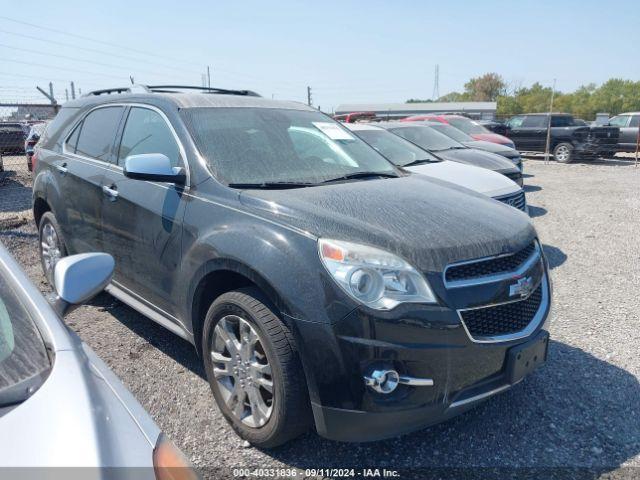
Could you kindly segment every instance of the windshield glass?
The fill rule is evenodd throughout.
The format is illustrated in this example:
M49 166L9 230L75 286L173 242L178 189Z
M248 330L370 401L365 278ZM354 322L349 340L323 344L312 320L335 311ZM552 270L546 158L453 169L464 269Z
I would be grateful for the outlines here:
M372 148L341 125L319 112L288 109L247 108L192 108L181 111L200 151L207 161L218 179L229 184L300 183L317 184L335 179L339 177L368 173L397 176L398 172L394 166Z
M379 152L394 164L400 167L420 161L432 162L436 162L440 161L437 157L406 140L388 131L380 129L374 130L357 130L353 132Z
M38 379L51 367L43 341L28 312L18 298L4 273L0 270L0 407L22 402L26 397L28 388L35 387L41 383Z
M435 124L430 126L439 132L444 134L449 137L459 142L475 141L474 139L462 131L450 125L446 124Z
M432 151L439 151L460 148L465 148L462 144L428 126L413 126L407 127L390 128L392 132L406 139L424 149Z
M458 129L469 135L475 134L492 133L486 129L486 128L474 121L466 118L452 117L446 117L447 122L454 127Z

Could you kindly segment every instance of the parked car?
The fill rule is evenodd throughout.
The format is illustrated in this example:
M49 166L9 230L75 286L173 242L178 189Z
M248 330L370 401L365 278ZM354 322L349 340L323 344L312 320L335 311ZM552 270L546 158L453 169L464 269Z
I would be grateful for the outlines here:
M609 125L620 128L620 134L617 145L617 150L621 152L635 152L637 147L638 137L638 132L640 125L640 112L628 112L612 117L609 121Z
M0 122L0 155L5 154L20 154L24 152L24 142L25 136L22 124L14 122Z
M449 124L437 122L419 122L428 126L462 144L470 148L486 151L497 154L506 158L510 161L522 172L523 168L522 159L520 153L516 150L505 145L485 141L481 140L477 140Z
M106 291L195 345L221 413L241 437L262 448L277 446L305 432L313 422L320 435L342 441L369 441L402 434L451 417L516 384L545 361L548 343L547 320L551 295L544 255L529 217L515 209L455 185L400 170L338 122L305 104L263 99L242 91L207 89L205 94L187 93L178 87L134 87L104 91L65 103L38 146L34 183L34 216L41 232L56 231L56 250L72 254L96 249L113 255L116 263L114 278ZM318 141L318 131L331 141Z
M419 122L382 122L378 125L432 153L443 159L475 166L492 170L505 176L522 187L523 183L522 173L512 162L497 154L470 148L439 132L430 127Z
M448 124L460 130L475 139L499 144L515 149L513 141L506 137L489 130L477 121L473 120L461 115L454 115L448 114L446 115L423 115L413 116L406 118L400 121L427 121L438 122Z
M491 132L498 134L506 138L506 134L507 128L503 121L497 120L478 120L477 122L482 126Z
M103 253L88 253L58 259L53 280L56 292L48 303L5 249L0 243L0 432L0 468L16 467L90 467L103 469L117 467L142 467L137 472L141 478L166 479L168 474L180 470L186 479L197 477L183 454L164 436L150 417L115 375L77 335L65 327L60 317L99 292L109 283L114 265L113 257ZM42 238L48 239L56 233L47 226ZM53 250L42 260L53 261Z
M27 167L29 171L32 171L32 159L34 152L35 147L45 129L46 129L47 123L36 123L31 126L28 134L25 140L24 145L27 162Z
M442 159L403 138L375 125L363 123L345 125L348 129L370 145L386 158L397 166L413 172L450 182L486 195L523 211L527 211L525 192L515 182L498 173L482 168ZM443 124L438 124L448 128L454 128Z
M550 150L558 163L569 163L576 158L588 158L613 156L616 152L620 131L618 127L606 126L585 126L576 124L572 116L568 114L553 113L550 120ZM508 130L507 135L515 142L517 150L532 152L544 152L546 148L549 114L538 113L512 116L506 123Z
M346 123L353 123L361 121L370 121L376 119L377 116L375 112L354 112L346 114L334 115L333 119Z

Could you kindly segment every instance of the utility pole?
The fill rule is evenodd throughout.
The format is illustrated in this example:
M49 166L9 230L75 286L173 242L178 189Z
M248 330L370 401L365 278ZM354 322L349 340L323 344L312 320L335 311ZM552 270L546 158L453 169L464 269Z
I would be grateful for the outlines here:
M210 88L211 88L211 81L210 68L211 67L207 66L207 87Z
M553 105L556 85L556 79L554 79L553 84L550 102L549 113L548 112L547 132L545 152L545 164L548 164L549 160L549 156L551 132L551 121L553 109Z
M71 97L74 100L76 97L75 92L75 88L73 80L71 83L70 81Z
M49 92L48 94L45 90L38 86L36 86L36 89L41 93L50 101L51 105L57 105L57 103L53 95L53 88L52 83L49 83Z
M313 105L312 104L312 91L310 86L307 86L307 101L309 106Z
M439 92L439 66L437 63L435 67L434 80L434 85L433 89L432 100L436 100L440 97Z
M67 88L65 88L65 99L68 103L69 99L69 92Z

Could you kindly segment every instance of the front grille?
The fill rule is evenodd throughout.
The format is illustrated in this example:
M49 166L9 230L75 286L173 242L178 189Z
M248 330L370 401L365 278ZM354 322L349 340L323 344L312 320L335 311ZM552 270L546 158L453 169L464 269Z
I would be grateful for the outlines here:
M477 340L481 340L482 338L493 337L515 334L522 331L532 322L542 303L542 282L533 293L526 299L519 301L493 306L464 311L460 313L463 321L471 337Z
M446 269L445 280L449 282L464 280L492 275L503 273L511 272L518 269L536 250L535 241L514 254L481 260L475 262L451 266Z
M526 209L526 202L524 190L517 193L512 195L497 198L497 200L508 205L523 211L527 210Z

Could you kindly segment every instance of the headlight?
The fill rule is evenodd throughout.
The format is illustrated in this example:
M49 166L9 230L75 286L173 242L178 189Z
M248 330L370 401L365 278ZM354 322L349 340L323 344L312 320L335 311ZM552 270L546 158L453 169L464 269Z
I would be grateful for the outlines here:
M435 296L425 278L409 264L399 257L389 252L373 247L338 240L320 239L318 243L321 260L335 281L354 299L372 308L380 310L389 310L401 303L436 303Z

